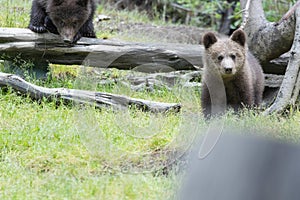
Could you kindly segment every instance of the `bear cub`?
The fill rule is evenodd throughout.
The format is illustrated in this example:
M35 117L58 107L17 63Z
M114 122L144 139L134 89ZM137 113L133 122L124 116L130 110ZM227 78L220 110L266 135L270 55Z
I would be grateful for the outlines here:
M203 55L204 70L202 82L202 87L201 100L204 117L209 118L212 113L212 102L209 90L216 89L213 79L210 77L219 77L219 80L222 80L225 90L227 107L228 106L232 107L236 112L245 105L245 107L258 106L262 101L264 86L264 75L261 66L254 56L248 50L246 42L246 35L243 30L237 29L229 38L223 39L217 38L215 34L211 32L206 33L202 38L202 42L205 48L204 57Z
M59 34L66 43L76 43L81 37L85 37L96 38L95 31L94 33L93 19L95 8L95 4L94 0L33 0L31 10L29 29L35 32L39 33L43 33L48 31L55 34Z

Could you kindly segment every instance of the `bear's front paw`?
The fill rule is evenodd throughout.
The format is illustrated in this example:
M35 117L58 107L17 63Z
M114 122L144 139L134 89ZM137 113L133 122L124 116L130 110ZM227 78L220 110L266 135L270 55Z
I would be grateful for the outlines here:
M47 16L46 16L44 21L44 25L48 31L54 34L59 34L56 27L53 23L51 19Z
M45 26L41 25L42 26L37 26L30 24L28 28L32 31L38 33L43 33L47 32L47 30Z

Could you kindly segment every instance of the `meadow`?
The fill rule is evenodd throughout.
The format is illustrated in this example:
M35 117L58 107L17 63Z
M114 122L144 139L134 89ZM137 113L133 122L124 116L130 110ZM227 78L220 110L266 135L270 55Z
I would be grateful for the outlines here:
M73 104L64 104L58 101L50 101L46 99L35 101L8 88L1 88L0 95L0 199L150 199L175 199L183 173L176 165L176 159L188 150L195 138L203 136L210 122L204 120L202 115L199 94L202 92L197 89L186 88L179 85L170 90L162 88L151 91L134 91L121 84L102 85L89 81L91 77L82 74L79 66L50 65L47 78L37 79L27 74L23 75L25 79L35 84L47 87L59 87L87 89L126 95L132 97L164 102L182 103L182 110L178 113L155 114L141 111L134 108L119 111L108 108L99 109ZM259 132L265 136L298 144L300 137L300 110L296 107L283 114L275 114L264 116L259 111L251 110L243 111L238 116L229 112L223 117L225 126L230 127L241 132L248 130L254 133ZM26 28L28 24L31 1L27 0L2 0L2 6L0 10L0 27L15 27ZM153 23L144 15L136 12L130 14L107 11L100 6L96 12L124 19L125 14L128 21L147 23ZM102 72L103 78L112 79L130 73L113 69ZM2 72L14 73L14 69L9 69L6 62L1 61L0 68ZM104 34L111 39L118 36L97 30L97 34L100 38ZM19 62L20 67L29 67L28 63ZM163 173L166 168L168 173Z

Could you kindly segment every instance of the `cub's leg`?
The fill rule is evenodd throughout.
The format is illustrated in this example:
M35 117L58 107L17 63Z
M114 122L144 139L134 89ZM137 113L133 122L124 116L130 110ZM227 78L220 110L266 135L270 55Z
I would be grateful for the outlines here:
M51 19L50 20L49 16L46 16L45 18L45 22L44 22L46 29L50 32L55 34L59 34L56 27L53 23Z
M205 118L207 119L211 117L211 101L209 91L206 84L203 81L202 85L201 98L201 104L203 112Z
M44 27L44 23L46 15L45 9L40 4L37 0L33 0L32 5L30 19L29 27L28 28L34 32L41 33L47 32L47 30L45 26Z
M91 19L87 20L89 21L86 21L80 29L78 33L75 36L72 43L75 43L82 37L96 38L96 33L95 35L93 23Z
M88 19L83 25L80 29L79 31L82 37L96 38L96 35L94 31L94 27L93 24L92 19Z

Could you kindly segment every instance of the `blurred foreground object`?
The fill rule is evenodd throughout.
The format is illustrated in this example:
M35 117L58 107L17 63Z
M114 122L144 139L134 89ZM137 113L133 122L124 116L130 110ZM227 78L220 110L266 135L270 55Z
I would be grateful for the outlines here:
M300 146L295 145L255 136L247 136L223 134L213 150L207 157L202 160L198 158L199 149L200 145L196 145L194 150L189 157L189 164L184 182L180 192L180 199L185 200L300 200Z

